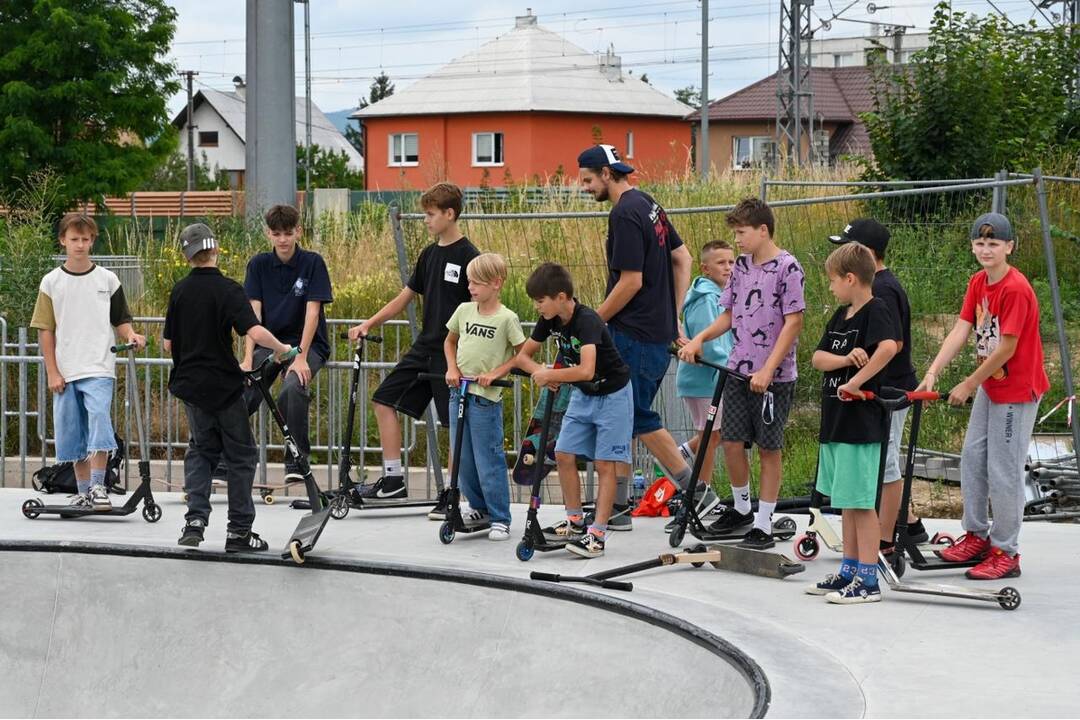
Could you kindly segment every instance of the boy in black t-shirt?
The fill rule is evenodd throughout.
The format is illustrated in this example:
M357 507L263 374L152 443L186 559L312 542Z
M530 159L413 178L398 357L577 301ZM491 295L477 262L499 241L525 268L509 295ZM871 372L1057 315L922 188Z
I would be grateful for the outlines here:
M455 184L437 183L420 197L420 203L425 213L425 225L436 241L422 250L411 277L399 294L370 318L349 330L349 338L354 342L401 313L415 297L423 296L422 329L411 348L384 379L372 397L379 432L383 461L383 475L375 483L351 490L362 500L398 500L408 497L400 458L402 442L398 411L418 420L434 398L440 424L449 425L449 390L445 382L421 381L417 376L421 371L444 375L447 369L443 346L447 333L446 324L459 305L471 299L465 270L471 260L481 253L459 230L458 221L463 206L463 194ZM428 516L432 520L445 520L445 492Z
M911 359L911 311L907 295L898 279L884 264L891 233L874 219L863 218L851 221L839 236L830 236L829 240L835 244L857 242L869 248L874 255L876 271L873 286L873 296L885 301L901 333L898 352L882 372L881 385L909 391L917 389L918 381ZM899 451L905 423L909 408L893 412L890 433L879 513L881 529L880 551L887 555L893 551L895 525L899 514L902 491ZM922 522L908 507L907 511L909 533L916 542L925 542L929 537Z
M198 222L185 228L180 236L181 247L193 270L171 290L163 334L165 350L172 355L173 365L168 382L171 393L184 402L191 438L184 462L184 487L189 501L180 546L197 547L202 541L210 513L211 469L225 459L229 503L226 552L267 550L267 543L251 530L255 514L251 493L257 459L257 451L244 400L244 376L233 352L233 330L280 355L290 350L259 323L241 285L223 276L217 266L218 246L209 227Z
M823 372L817 490L831 499L831 506L843 509L843 558L840 570L806 591L811 594L824 595L831 603L848 604L880 601L876 570L879 528L876 510L879 463L888 441L883 428L882 408L875 403L855 401L865 399L863 389L878 392L882 371L896 353L901 333L884 301L872 295L875 266L870 250L857 243L849 243L834 251L825 262L830 290L841 304L830 320L811 362L814 368Z
M596 388L574 386L555 447L557 466L568 520L542 531L556 538L568 538L567 550L582 557L598 557L604 554L605 538L616 492L616 463L629 463L633 426L634 407L629 368L620 355L605 324L595 311L581 304L574 298L572 278L566 268L554 263L543 263L527 280L526 291L534 301L541 317L516 359L516 366L531 374L536 384L554 391L560 383L596 382ZM595 521L585 528L577 463L578 456L593 461L599 478ZM547 368L535 362L532 358L550 336L556 339L564 368Z

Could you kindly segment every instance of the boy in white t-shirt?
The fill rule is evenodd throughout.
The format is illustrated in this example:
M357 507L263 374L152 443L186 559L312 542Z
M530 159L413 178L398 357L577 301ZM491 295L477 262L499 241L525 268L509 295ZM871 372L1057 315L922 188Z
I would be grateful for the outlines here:
M98 233L94 219L80 213L68 213L61 220L57 234L66 254L65 263L43 276L30 325L39 331L39 341L52 397L57 462L73 462L78 489L70 504L81 507L91 506L98 511L108 511L112 507L104 485L108 456L117 449L110 411L115 381L115 357L111 349L118 338L141 349L145 344L145 337L134 332L129 311L119 279L114 273L93 263L90 254Z

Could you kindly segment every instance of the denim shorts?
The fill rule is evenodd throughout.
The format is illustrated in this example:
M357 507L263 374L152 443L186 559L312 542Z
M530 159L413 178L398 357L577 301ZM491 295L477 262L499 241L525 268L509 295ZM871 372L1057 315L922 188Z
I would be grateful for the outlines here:
M672 358L668 351L668 344L641 342L609 325L609 329L615 345L620 355L629 368L631 383L633 387L633 436L636 437L662 429L661 416L651 408Z
M890 419L890 434L886 457L886 464L883 482L887 484L898 481L903 475L900 462L900 447L903 437L904 426L910 407L894 411Z
M87 458L90 453L100 451L112 452L117 449L111 418L111 405L115 381L112 377L88 377L68 382L62 393L53 394L53 416L56 439L56 454L57 462L79 461Z
M631 455L633 404L633 383L628 383L625 387L611 394L599 396L589 396L575 388L571 391L570 399L555 446L556 452L573 454L589 460L631 463Z

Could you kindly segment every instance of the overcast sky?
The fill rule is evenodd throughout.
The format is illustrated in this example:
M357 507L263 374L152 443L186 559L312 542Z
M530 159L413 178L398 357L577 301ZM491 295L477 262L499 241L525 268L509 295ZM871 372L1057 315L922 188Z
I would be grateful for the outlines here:
M487 0L447 3L426 1L311 0L313 100L325 112L355 107L358 97L367 95L372 78L384 69L400 89L491 39L514 28L514 16L524 14L529 5L541 25L589 51L603 51L612 43L624 66L638 76L645 72L653 85L671 95L676 88L700 84L700 3L695 0L520 0L520 4ZM779 0L710 0L710 98L719 98L776 71ZM233 76L244 73L245 0L173 0L179 18L172 53L179 70L198 70L197 86L231 90ZM912 33L927 29L935 0L815 0L813 27L837 13L844 19L913 25ZM954 9L981 14L993 13L995 5L1017 23L1033 18L1046 25L1032 0L953 0ZM297 95L303 95L303 6L295 5ZM868 24L839 20L814 36L824 38L866 35ZM182 109L185 95L179 94L169 101L172 112Z

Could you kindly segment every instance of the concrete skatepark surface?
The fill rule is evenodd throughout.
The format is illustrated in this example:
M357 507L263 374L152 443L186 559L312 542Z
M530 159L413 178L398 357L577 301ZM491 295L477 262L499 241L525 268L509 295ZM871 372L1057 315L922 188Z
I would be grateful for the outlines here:
M257 507L256 530L271 543L270 556L239 565L176 560L175 555L220 556L224 540L224 497L217 496L203 552L176 549L184 508L177 494L155 493L165 513L160 523L148 524L139 515L95 520L23 519L18 508L33 490L0 489L0 676L11 681L0 693L0 715L287 715L306 714L401 715L610 716L746 715L747 674L694 639L695 629L744 653L765 673L770 717L1074 717L1080 696L1075 674L1080 656L1077 598L1080 587L1080 526L1026 524L1022 535L1024 576L1003 582L1021 590L1024 604L1012 613L991 604L890 593L877 605L841 608L803 594L803 587L835 569L837 558L826 550L804 573L781 581L704 568L666 568L635 575L633 592L544 587L542 591L625 601L683 620L681 628L581 603L576 597L537 595L501 583L521 583L531 570L583 575L668 552L662 518L635 519L633 532L612 535L606 557L585 562L559 550L521 564L513 556L526 508L514 505L513 542L492 544L482 535L461 535L448 547L438 543L437 527L416 510L364 510L329 524L307 567L281 565L275 558L302 514L283 503ZM93 591L92 616L108 625L107 642L89 645L95 668L115 666L107 671L118 700L106 706L57 705L51 687L85 688L78 679L57 678L63 653L41 666L41 644L52 636L52 653L74 652L91 633L54 607L73 608L71 593L81 586ZM26 546L58 541L147 548L150 558L26 552ZM203 710L171 700L233 687L230 703ZM955 572L921 573L909 570L905 580L987 588ZM367 672L388 661L397 681L372 688ZM387 567L406 567L417 573L450 573L436 580L390 574ZM595 677L587 677L579 660L584 651L600 659ZM192 626L223 642L198 649ZM436 699L447 688L462 690L454 708ZM929 529L959 533L956 521L931 521ZM334 572L322 568L337 563L365 566L364 571ZM212 667L183 681L183 670L203 662ZM144 691L131 678L140 671L155 679ZM565 693L585 704L544 704ZM544 523L560 518L558 507L540 510ZM312 671L300 679L287 669L305 663ZM25 705L14 708L5 692L16 692ZM484 587L460 578L483 575ZM341 705L321 704L335 692ZM777 547L790 555L790 542Z

